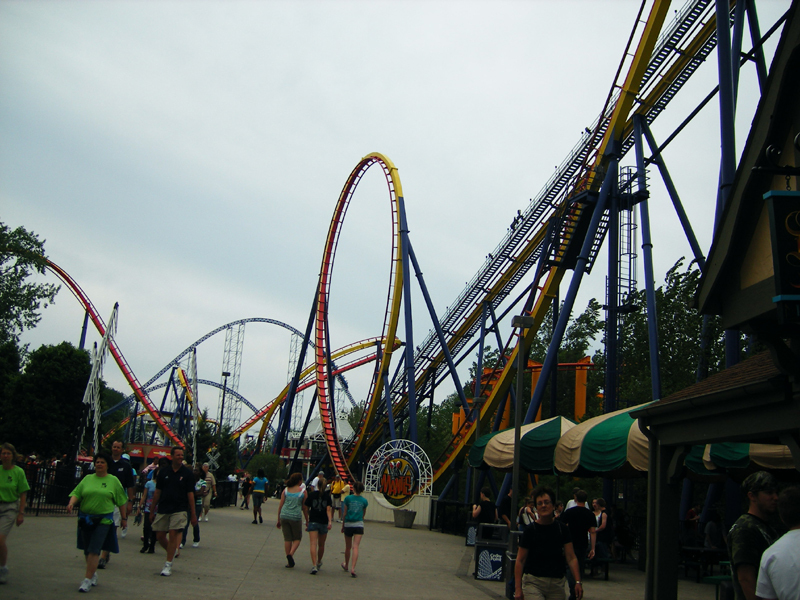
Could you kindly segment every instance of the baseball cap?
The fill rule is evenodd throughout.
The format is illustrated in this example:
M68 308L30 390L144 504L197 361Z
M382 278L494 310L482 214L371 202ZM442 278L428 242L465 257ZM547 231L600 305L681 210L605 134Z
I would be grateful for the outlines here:
M769 492L776 491L777 487L777 482L773 475L765 471L758 471L748 476L742 483L742 489L745 494L752 492L753 493L757 493L761 491L765 491Z

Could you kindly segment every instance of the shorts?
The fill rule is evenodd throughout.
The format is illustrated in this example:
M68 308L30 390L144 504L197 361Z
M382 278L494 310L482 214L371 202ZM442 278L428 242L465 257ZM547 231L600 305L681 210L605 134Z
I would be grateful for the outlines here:
M264 493L260 492L255 492L252 494L253 508L257 509L261 507L262 503L265 501L266 497Z
M78 526L77 539L77 548L84 551L85 556L91 554L100 555L101 551L106 551L114 553L118 553L119 549L116 532L116 527L110 524L100 524L90 529L82 529Z
M334 496L332 498L332 506L334 510L338 510L341 508L342 502L341 496L338 497Z
M327 535L328 531L328 524L309 522L307 525L306 531L310 532L315 531L320 535Z
M344 531L344 535L347 537L352 537L355 535L364 535L364 526L356 527L349 527L345 524Z
M180 511L182 512L170 513L161 513L157 514L152 524L152 530L156 532L161 531L183 530L185 528L188 521L188 516L186 511Z
M522 578L522 586L524 597L528 600L536 599L559 600L563 600L566 598L565 589L566 578L537 577L526 573Z
M300 541L302 538L302 521L298 520L280 519L281 528L285 542L289 542Z
M11 530L16 522L16 518L19 510L19 501L4 503L0 503L0 535L8 536Z
M210 491L203 497L202 498L202 505L203 509L207 511L211 508L212 492Z

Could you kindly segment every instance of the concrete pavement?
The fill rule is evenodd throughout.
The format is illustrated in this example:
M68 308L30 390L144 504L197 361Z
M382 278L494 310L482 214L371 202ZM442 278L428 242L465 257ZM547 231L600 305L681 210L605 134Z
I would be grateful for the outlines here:
M388 524L367 522L355 580L339 568L345 547L339 523L330 531L321 573L312 576L307 534L295 556L297 567L286 569L282 535L275 526L278 502L271 498L264 506L264 524L252 525L252 513L232 507L212 510L209 523L201 522L201 545L195 549L189 543L175 563L172 577L160 577L165 552L159 548L155 555L139 554L141 529L132 527L126 539L120 541L121 551L99 575L99 585L89 593L92 598L173 598L245 600L264 597L318 599L379 600L456 598L466 600L503 599L504 583L473 580L472 548L466 548L462 537L428 531L426 527L400 529ZM2 600L33 599L49 600L77 596L84 569L82 552L75 548L76 519L62 516L28 516L22 527L14 529L8 539L10 576L8 584L0 586ZM585 579L586 599L615 600L643 597L644 574L628 566L611 565L611 581ZM714 599L714 587L681 579L679 596L687 600Z

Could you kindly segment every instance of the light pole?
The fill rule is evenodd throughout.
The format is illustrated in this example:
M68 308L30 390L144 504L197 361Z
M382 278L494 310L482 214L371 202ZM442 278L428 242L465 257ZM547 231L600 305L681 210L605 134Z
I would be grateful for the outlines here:
M224 379L223 384L222 398L221 403L219 423L218 430L221 441L223 424L224 414L225 400L227 384L227 379L231 374L225 370L222 374Z
M522 415L523 378L527 360L527 354L525 340L525 330L534 326L534 318L529 316L514 316L512 320L512 327L519 330L518 352L517 359L515 418L514 455L512 478L512 489L511 512L515 518L518 503L519 493L520 463L520 443Z

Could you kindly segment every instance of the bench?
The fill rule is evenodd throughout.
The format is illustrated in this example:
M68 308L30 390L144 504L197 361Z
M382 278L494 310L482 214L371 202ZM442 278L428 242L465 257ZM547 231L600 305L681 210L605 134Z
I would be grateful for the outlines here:
M595 567L601 567L604 572L604 581L609 581L609 566L615 559L609 557L601 558L597 558L597 557L587 562L591 568L590 573L590 577L593 577L595 573Z

